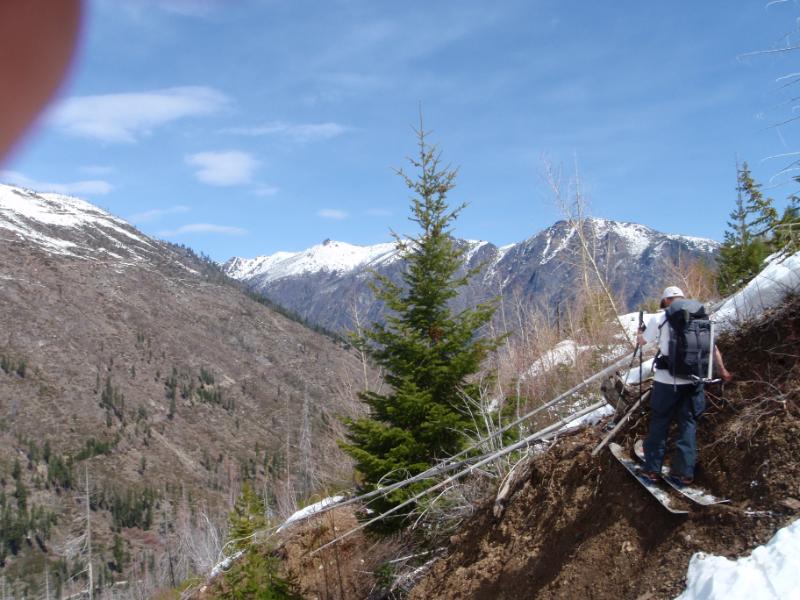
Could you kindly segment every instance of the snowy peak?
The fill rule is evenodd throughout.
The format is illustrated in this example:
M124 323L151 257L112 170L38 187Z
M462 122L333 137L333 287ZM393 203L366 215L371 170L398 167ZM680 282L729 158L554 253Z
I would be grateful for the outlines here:
M392 242L366 246L355 245L326 238L322 243L300 252L279 252L250 259L235 257L228 260L223 266L225 273L233 278L245 281L258 278L259 282L268 283L288 278L320 273L342 275L389 264L401 258L396 243ZM485 241L469 240L464 242L467 246L465 256L468 263L483 248L492 245Z
M528 302L545 310L552 310L561 303L571 301L580 277L582 247L585 242L599 269L608 275L610 287L623 297L623 305L631 309L663 288L664 282L669 276L669 266L695 259L712 260L719 244L711 240L661 233L644 225L593 218L583 219L581 231L572 223L562 220L519 243L498 247L490 242L475 240L455 240L463 250L467 269L481 269L481 275L474 278L457 299L461 307L503 296L505 302ZM401 255L391 243L368 246L356 246L342 242L328 240L303 252L284 252L252 259L233 258L223 267L226 273L298 314L309 322L334 330L351 330L354 326L349 311L354 305L358 310L360 318L374 322L382 319L382 307L370 291L368 271L374 270L398 284L402 278Z
M360 268L367 268L393 261L398 257L396 243L385 243L368 246L359 246L328 239L321 243L301 252L280 252L251 259L233 258L226 263L223 268L228 275L236 279L246 280L258 277L266 283L289 277L321 272L344 274Z
M626 252L630 257L639 258L648 251L657 253L664 243L675 242L695 251L703 253L713 253L718 249L719 243L713 240L683 235L665 234L641 224L609 220L601 218L590 217L583 220L583 233L592 248L600 244L612 244L617 246L617 250ZM540 253L539 265L544 265L577 242L575 238L577 228L568 221L559 221L519 245L527 252L536 248Z
M151 241L126 222L83 200L73 197L51 193L38 193L24 188L0 184L0 237L9 237L32 242L50 253L68 256L87 258L91 256L106 255L114 258L137 257L151 253L155 248Z

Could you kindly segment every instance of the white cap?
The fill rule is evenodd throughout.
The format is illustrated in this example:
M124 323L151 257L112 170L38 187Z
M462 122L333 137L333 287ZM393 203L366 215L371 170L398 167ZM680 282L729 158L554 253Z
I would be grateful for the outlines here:
M683 291L679 288L675 286L670 286L665 288L662 295L662 299L665 299L679 297L684 297Z

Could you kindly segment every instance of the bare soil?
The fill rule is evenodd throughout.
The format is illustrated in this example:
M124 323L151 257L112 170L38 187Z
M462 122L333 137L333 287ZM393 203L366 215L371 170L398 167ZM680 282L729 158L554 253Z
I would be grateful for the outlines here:
M261 544L251 548L249 552L261 552L280 559L279 575L292 583L295 590L305 598L321 600L345 600L367 598L376 588L375 569L398 551L391 540L374 541L359 532L332 546L312 555L312 552L347 531L354 529L358 524L357 516L350 506L329 511L320 516L294 524L281 533L270 543ZM196 600L231 597L230 582L223 575L204 585L190 597Z

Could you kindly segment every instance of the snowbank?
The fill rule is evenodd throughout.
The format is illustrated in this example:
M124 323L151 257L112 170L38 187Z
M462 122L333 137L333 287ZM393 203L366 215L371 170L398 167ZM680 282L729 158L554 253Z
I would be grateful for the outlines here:
M618 318L619 322L625 327L626 333L629 338L635 341L639 326L639 312L632 312L627 314L619 315ZM651 318L662 314L662 310L655 313L643 312L643 320L644 324L647 324Z
M637 385L639 382L639 376L640 370L638 362L635 367L631 368L626 374L623 381L626 385ZM652 378L654 374L653 367L654 361L653 357L643 362L641 367L642 381L646 381Z
M778 531L766 545L758 547L747 557L740 558L735 561L720 557L697 553L691 559L688 570L686 591L675 600L800 600L800 588L800 519Z
M558 431L559 433L572 430L584 426L593 426L597 424L606 417L614 413L614 408L610 405L606 404L562 426Z
M277 531L280 532L293 522L307 518L333 504L335 504L343 500L345 496L336 496L332 497L328 497L314 504L308 506L294 513L279 527Z
M241 550L228 557L226 557L220 562L215 565L212 569L209 575L209 579L212 579L221 573L228 570L234 561L241 557L245 552Z
M578 354L590 348L589 346L582 346L571 340L567 339L560 342L550 350L546 352L530 366L523 376L523 379L530 377L536 377L553 369L558 366L573 366L577 359Z
M747 286L731 297L726 300L713 316L714 320L720 323L721 328L726 329L738 323L757 317L764 311L780 303L788 292L800 290L800 252L786 256L781 254L770 257L767 261L767 265Z

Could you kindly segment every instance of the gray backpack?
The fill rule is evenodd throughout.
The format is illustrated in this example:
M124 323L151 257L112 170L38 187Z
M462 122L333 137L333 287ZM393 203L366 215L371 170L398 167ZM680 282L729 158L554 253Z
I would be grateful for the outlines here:
M657 356L656 365L660 368L667 368L672 376L687 378L696 377L702 379L707 375L711 358L711 348L712 338L711 323L704 307L699 301L688 299L676 299L666 309L666 319L660 328L667 324L670 330L669 351L667 356Z

